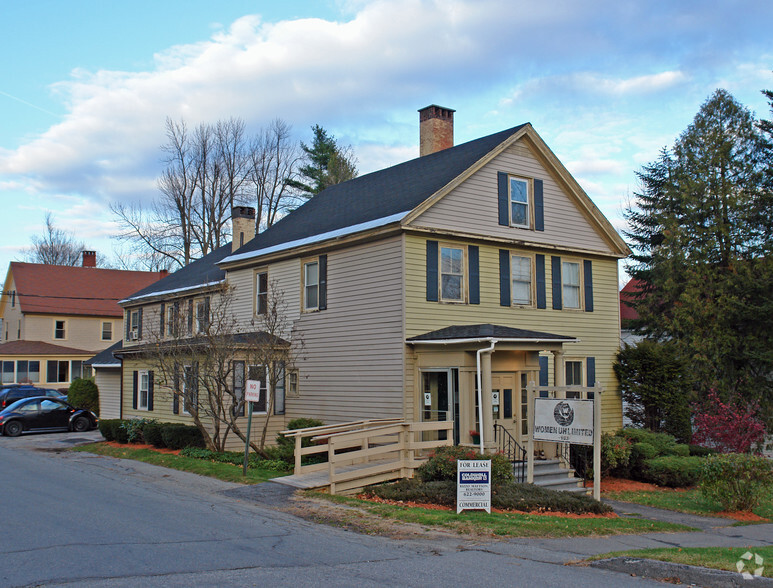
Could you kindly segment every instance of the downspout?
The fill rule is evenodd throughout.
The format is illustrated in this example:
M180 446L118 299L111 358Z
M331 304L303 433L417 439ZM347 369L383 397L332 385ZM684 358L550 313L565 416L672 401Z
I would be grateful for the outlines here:
M484 435L483 418L482 395L481 355L483 353L488 353L493 351L497 342L497 340L493 338L486 339L490 342L490 347L477 350L476 355L477 379L477 391L478 409L479 431L480 453L484 453Z

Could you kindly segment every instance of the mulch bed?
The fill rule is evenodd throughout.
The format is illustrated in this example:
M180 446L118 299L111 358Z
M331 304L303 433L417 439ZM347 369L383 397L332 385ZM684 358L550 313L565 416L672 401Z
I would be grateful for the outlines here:
M158 453L167 454L179 455L180 450L174 450L166 448L158 448L152 445L148 444L137 444L139 443L124 444L113 441L103 441L106 445L117 448L146 449L158 452Z

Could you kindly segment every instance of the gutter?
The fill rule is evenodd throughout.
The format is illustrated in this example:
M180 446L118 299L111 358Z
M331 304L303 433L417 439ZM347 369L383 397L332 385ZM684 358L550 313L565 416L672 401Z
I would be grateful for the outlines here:
M484 450L484 433L483 418L482 395L481 353L492 353L498 340L493 338L487 338L486 340L490 343L490 347L477 350L476 355L477 381L478 410L479 430L480 453L483 454Z
M480 338L450 339L424 340L406 340L406 344L412 345L417 344L444 345L453 344L487 343L492 341L493 337L484 337ZM576 343L581 341L581 339L568 337L569 338L555 339L516 338L495 338L496 342L501 343Z

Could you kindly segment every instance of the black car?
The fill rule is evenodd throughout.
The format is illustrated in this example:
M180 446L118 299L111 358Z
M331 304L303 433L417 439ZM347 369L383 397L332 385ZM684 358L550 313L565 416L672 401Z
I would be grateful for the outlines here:
M97 427L98 419L96 415L90 411L73 407L65 401L58 398L42 397L36 397L19 400L0 412L0 430L4 436L17 437L24 431L70 431L83 432Z
M20 399L35 397L40 397L44 396L54 398L61 398L67 395L55 389L40 388L30 385L8 385L0 388L0 410L4 409Z

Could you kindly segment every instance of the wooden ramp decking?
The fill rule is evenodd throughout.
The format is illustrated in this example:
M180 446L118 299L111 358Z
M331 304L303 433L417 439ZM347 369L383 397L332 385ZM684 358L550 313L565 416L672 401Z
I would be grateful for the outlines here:
M286 431L281 432L286 436L295 438L295 467L293 475L273 479L278 483L302 489L320 489L335 494L353 494L369 485L413 476L413 471L425 461L423 454L439 446L450 445L452 422L435 422L419 423L407 422L396 419L371 420ZM303 464L305 456L325 456L327 461L323 463ZM303 448L302 439L311 439L312 445ZM425 437L437 437L427 441Z

